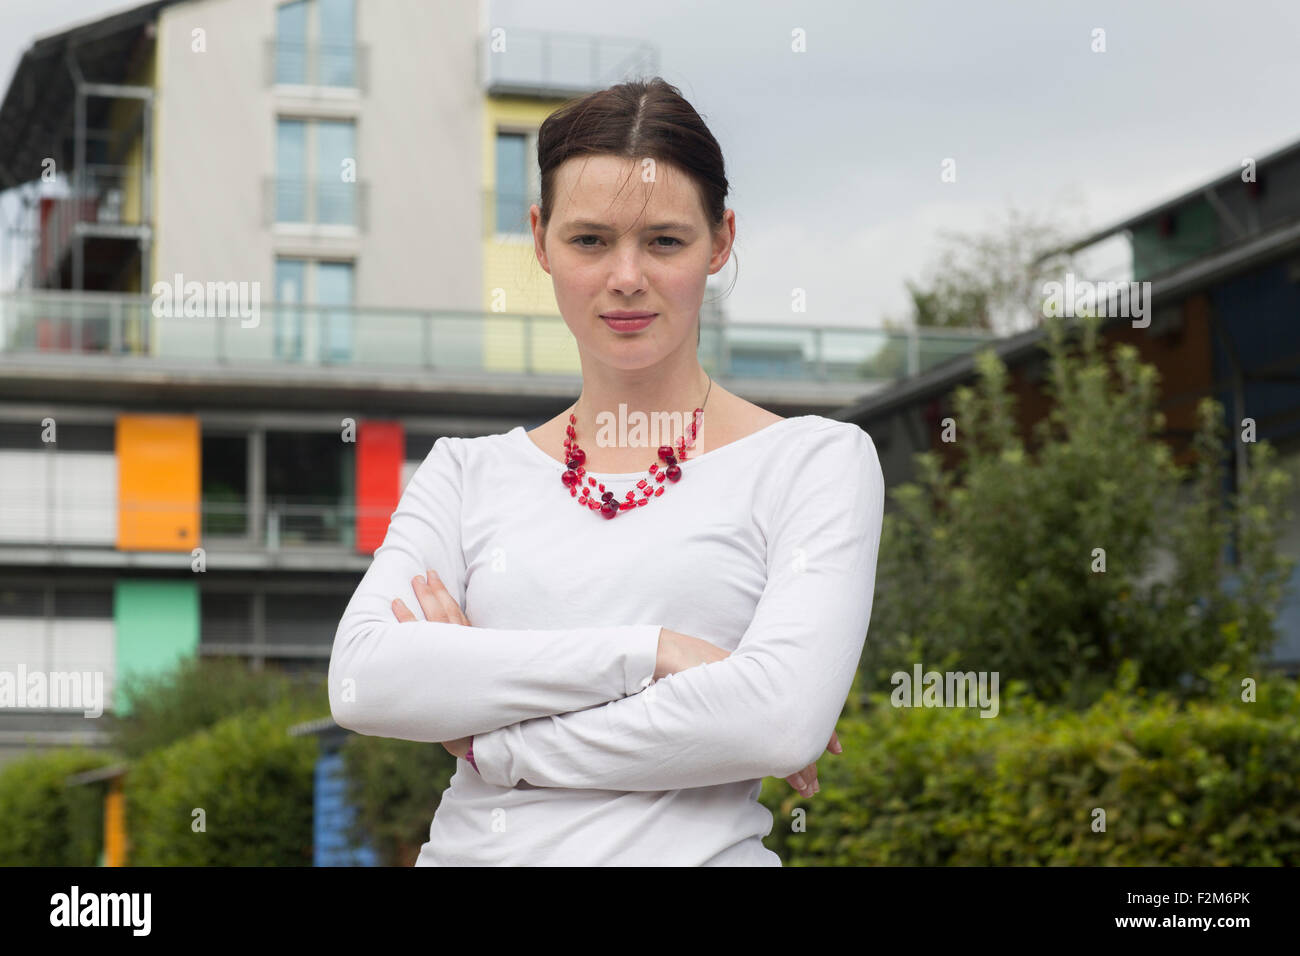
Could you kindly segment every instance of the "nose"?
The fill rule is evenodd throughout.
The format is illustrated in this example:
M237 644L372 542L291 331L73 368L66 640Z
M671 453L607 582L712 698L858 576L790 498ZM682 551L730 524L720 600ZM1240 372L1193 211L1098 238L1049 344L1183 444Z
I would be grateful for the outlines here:
M645 291L646 284L639 250L633 245L622 248L611 257L611 270L607 287L608 291L628 296Z

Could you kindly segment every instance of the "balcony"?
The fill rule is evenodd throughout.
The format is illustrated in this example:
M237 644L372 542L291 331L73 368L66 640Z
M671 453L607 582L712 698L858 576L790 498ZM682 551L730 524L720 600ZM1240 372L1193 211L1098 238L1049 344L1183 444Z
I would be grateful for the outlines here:
M39 201L39 228L30 268L34 270L31 279L35 286L59 286L61 274L68 269L68 261L74 239L80 237L90 244L102 244L103 240L137 239L148 234L148 225L141 219L140 200L143 190L143 171L139 165L87 164L67 196L42 196ZM98 255L99 245L89 245L91 262L106 256L120 268L119 255Z
M268 177L263 182L263 224L267 226L298 228L323 227L323 231L365 231L367 225L368 201L368 184L364 181L346 182L335 177Z
M658 73L658 51L654 45L641 40L507 28L501 28L483 37L479 46L481 82L488 95L563 99L601 89L632 77L652 76Z
M74 355L86 358L125 357L171 367L232 368L276 377L297 366L309 370L327 365L367 372L408 369L417 372L501 374L565 381L579 375L578 354L571 335L560 316L260 303L255 282L242 300L232 288L213 298L221 283L207 283L206 307L188 315L156 310L151 296L92 293L24 292L0 295L0 367L21 365L38 355ZM701 333L700 359L711 374L722 378L816 384L879 385L919 373L992 339L985 333L956 330L891 331L844 327L706 321Z
M343 91L366 92L368 84L368 47L364 44L336 44L322 43L306 44L271 38L263 42L265 85L283 93L312 95L324 92Z

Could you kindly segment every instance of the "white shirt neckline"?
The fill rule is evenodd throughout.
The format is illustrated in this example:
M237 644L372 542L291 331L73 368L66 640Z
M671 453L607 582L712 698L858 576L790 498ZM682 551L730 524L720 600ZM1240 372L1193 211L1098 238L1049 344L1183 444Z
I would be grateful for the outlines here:
M686 463L691 464L710 459L728 450L780 428L790 422L816 417L811 414L784 418L712 450L705 452L697 457L689 457ZM520 425L511 430L509 434L518 435L518 439L531 450L532 454L557 470L564 471L565 466L541 449L528 435L524 426ZM610 479L614 480L644 477L648 472L648 468L629 473L603 473L587 471L584 474L600 479Z

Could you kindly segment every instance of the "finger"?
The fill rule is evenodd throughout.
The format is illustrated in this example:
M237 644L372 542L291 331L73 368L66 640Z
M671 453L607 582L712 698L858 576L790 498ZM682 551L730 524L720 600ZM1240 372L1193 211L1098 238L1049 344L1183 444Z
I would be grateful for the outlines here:
M442 607L450 622L464 625L468 625L459 605L454 597L452 597L435 571L428 569L427 578L432 592Z
M819 789L819 783L816 763L806 766L799 774L804 780L808 788L814 795Z
M839 742L836 732L833 731L828 746L828 750L835 754L841 754L843 750L842 746Z
M434 622L447 622L448 620L441 604L424 576L416 576L412 581L412 587L427 621Z
M395 599L392 603L392 608L396 617L399 622L414 622L416 619L412 612L408 609L401 599Z
M808 767L803 770L791 775L786 778L789 783L805 797L811 797L815 791L811 790L811 782L808 776Z

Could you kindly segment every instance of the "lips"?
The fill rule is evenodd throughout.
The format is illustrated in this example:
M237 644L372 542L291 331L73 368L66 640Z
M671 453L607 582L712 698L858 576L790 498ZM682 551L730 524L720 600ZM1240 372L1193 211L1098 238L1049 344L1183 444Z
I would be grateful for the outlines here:
M601 314L601 318L611 329L621 332L630 332L637 331L646 327L657 317L656 313L641 311L614 311Z

